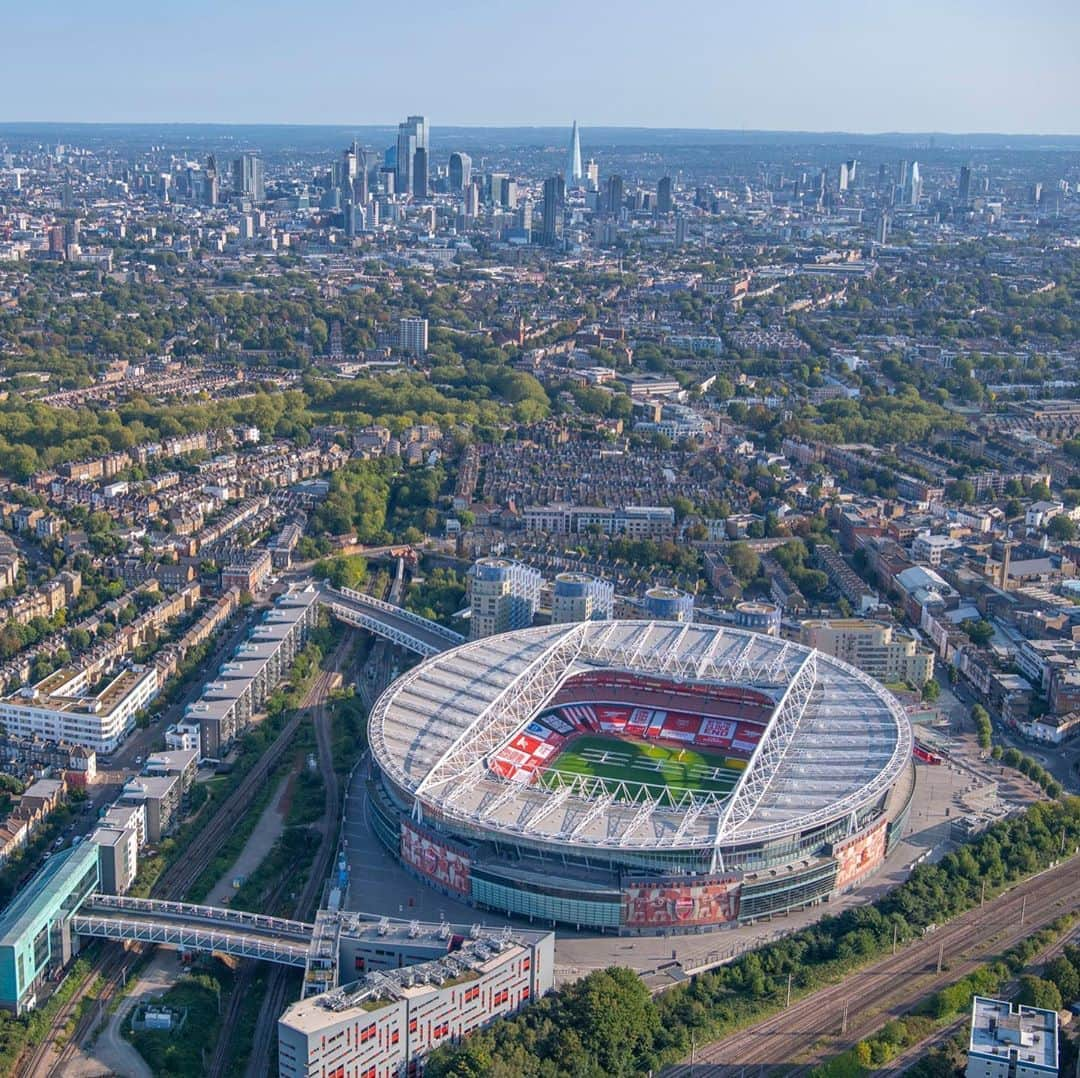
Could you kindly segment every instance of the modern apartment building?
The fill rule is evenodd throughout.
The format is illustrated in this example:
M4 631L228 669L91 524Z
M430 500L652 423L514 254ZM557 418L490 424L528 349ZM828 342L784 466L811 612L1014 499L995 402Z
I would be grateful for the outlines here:
M514 560L493 557L476 561L469 574L470 614L470 639L476 639L530 626L539 604L540 589L543 578L540 572Z
M499 1017L514 1013L553 988L554 933L475 929L465 937L448 925L395 924L385 920L357 945L341 937L340 949L343 962L349 960L360 979L291 1005L278 1020L279 1078L340 1075L380 1078L419 1073L423 1056L441 1045L454 1042Z
M552 624L611 619L613 613L614 599L614 585L610 582L584 573L566 572L558 575L555 579L552 602Z
M1058 1075L1058 1016L1056 1011L1015 1004L1004 1001L975 996L972 1003L972 1013L966 1073L967 1078L1045 1078Z
M912 637L896 635L893 626L868 619L839 618L820 620L807 620L802 623L801 642L818 650L847 662L873 677L885 682L904 681L921 687L934 675L934 653L920 647Z
M159 688L156 667L132 665L123 667L103 676L99 667L84 668L62 667L35 685L22 688L0 700L0 723L8 733L22 737L38 736L49 740L83 746L104 754L113 752L134 727L137 713L157 696Z

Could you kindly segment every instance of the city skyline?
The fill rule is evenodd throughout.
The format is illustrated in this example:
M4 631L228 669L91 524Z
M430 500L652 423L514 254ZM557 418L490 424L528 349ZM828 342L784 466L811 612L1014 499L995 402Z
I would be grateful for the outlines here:
M900 12L869 10L844 0L808 12L791 3L765 11L718 11L694 0L667 32L641 33L649 8L633 0L616 20L553 0L538 21L525 12L511 20L529 36L529 55L545 56L543 77L532 76L504 23L494 26L484 5L468 4L451 12L421 2L417 21L394 9L360 14L337 0L320 0L307 12L311 33L291 35L284 51L274 5L256 12L243 2L222 10L199 0L181 10L136 11L130 0L113 0L87 13L65 0L42 11L23 9L6 13L9 45L0 68L0 89L9 110L0 122L398 123L402 114L435 112L452 126L548 126L588 116L588 125L716 130L1080 134L1072 103L1080 89L1080 73L1069 52L1080 15L1059 2L1020 16L1002 2L957 4L944 13L925 0L915 0ZM75 48L86 62L50 67L48 80L41 77L40 56ZM358 64L348 62L355 34L383 44ZM395 73L408 60L412 73L405 100L397 100Z

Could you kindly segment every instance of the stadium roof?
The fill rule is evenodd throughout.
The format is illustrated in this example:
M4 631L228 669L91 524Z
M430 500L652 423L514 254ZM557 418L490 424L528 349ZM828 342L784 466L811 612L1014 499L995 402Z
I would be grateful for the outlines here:
M722 847L770 840L847 816L884 796L909 764L912 744L911 728L901 707L881 685L848 664L797 644L743 630L708 625L636 621L610 621L533 628L481 639L429 658L397 680L377 702L368 727L372 750L385 775L413 801L415 815L446 819L481 838L494 832L534 842L625 849ZM759 689L777 701L765 731L734 789L728 795L692 792L626 799L608 781L591 775L551 787L505 780L491 772L487 758L540 711L569 677L605 667L680 680Z

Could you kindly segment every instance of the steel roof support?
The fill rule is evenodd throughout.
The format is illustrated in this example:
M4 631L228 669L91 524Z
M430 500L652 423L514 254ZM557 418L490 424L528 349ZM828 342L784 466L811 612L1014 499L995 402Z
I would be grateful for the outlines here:
M816 682L817 672L816 651L809 651L775 708L767 726L738 782L730 794L718 821L715 843L716 847L753 814L775 776L793 740L806 709Z
M614 796L610 794L605 794L591 803L583 815L575 821L569 833L568 837L572 838L576 836L598 818L604 814L615 800Z
M506 738L535 714L552 695L565 679L573 660L579 654L587 623L581 623L562 633L480 712L450 746L417 787L414 794L417 801L426 792L451 782L460 781L468 770L484 769L486 754L502 745Z

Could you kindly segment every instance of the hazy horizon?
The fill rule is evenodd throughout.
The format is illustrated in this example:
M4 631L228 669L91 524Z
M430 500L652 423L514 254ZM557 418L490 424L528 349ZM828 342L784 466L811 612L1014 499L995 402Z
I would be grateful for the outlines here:
M181 6L149 8L132 0L102 0L91 7L68 0L19 8L9 1L4 16L7 48L0 52L0 95L9 123L193 124L350 126L366 113L389 125L411 113L454 117L454 127L542 127L567 125L575 117L595 128L874 134L1079 134L1080 67L1073 56L1080 33L1080 10L1059 0L1022 11L1004 0L954 0L945 11L931 0L916 0L888 9L847 0L811 5L781 0L766 8L732 8L691 0L667 18L644 0L626 0L617 10L599 10L562 0L520 4L507 14L473 0L451 6L420 0L408 7L358 7L343 0L314 0L302 10L278 0L221 5L199 0Z

